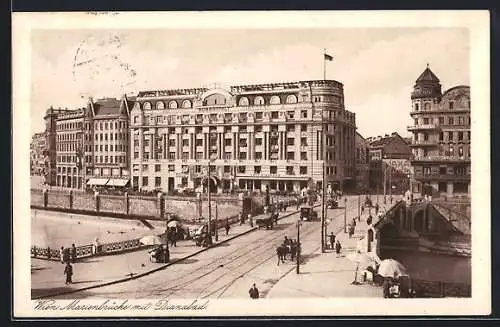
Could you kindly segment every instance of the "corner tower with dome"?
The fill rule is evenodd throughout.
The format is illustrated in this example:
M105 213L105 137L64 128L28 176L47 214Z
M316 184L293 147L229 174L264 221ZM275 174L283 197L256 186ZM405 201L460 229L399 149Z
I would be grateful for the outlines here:
M440 81L428 66L417 79L411 94L412 107L410 111L410 115L414 121L413 125L408 127L408 131L412 133L412 146L413 157L411 162L412 168L412 192L430 195L448 194L446 195L470 194L471 176L471 158L470 145L471 135L470 131L471 123L470 87L462 85L451 87L442 94Z

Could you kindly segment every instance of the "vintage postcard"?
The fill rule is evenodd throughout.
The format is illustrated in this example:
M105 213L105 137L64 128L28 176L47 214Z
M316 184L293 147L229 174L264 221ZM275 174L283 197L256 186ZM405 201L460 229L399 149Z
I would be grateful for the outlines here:
M13 13L13 160L14 316L20 318L55 317L136 317L406 315L483 315L491 312L489 117L489 15L487 11L291 12L165 12Z

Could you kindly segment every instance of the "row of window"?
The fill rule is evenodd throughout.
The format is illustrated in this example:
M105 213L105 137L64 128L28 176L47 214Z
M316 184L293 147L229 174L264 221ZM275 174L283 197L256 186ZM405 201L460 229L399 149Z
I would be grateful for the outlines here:
M453 142L454 141L465 141L465 140L469 141L471 140L471 136L470 131L465 132L461 131L456 132L450 131L446 132L440 132L439 135L439 141ZM415 132L414 137L415 141L429 141L430 137L428 133L421 133L421 139L419 138L419 134ZM463 138L466 134L467 138Z
M245 138L239 140L238 147L248 147L247 139ZM287 146L294 146L296 139L294 138L287 138L286 143ZM307 137L300 137L300 146L308 146ZM224 146L231 146L234 140L230 138L224 138ZM258 146L262 145L263 138L256 137L255 140L255 145ZM172 147L176 146L176 139L169 139L167 145ZM203 139L195 139L195 146L203 146ZM209 141L209 146L217 146L217 140L212 138ZM273 146L273 145L277 146L278 142L276 138L270 138L270 145ZM182 146L189 146L190 140L188 139L182 139ZM150 140L146 137L143 142L144 147L150 146ZM139 147L139 140L134 138L134 147ZM162 146L163 141L160 139L157 144L158 148ZM331 139L327 139L327 146L332 141ZM333 144L335 144L335 140L333 140Z
M299 130L302 132L308 132L308 124L301 124L296 127L287 127L287 131L291 132ZM278 125L274 124L269 125L269 131L271 134L278 133ZM209 133L212 136L219 133L216 126L210 126ZM254 133L259 133L263 132L263 126L257 124L254 128ZM223 133L232 133L232 127L230 126L223 126ZM247 133L247 126L244 125L239 127L238 133ZM168 134L174 135L176 130L177 129L173 127L168 127ZM198 125L195 129L195 134L202 134L202 127ZM189 128L185 126L182 130L182 134L189 134ZM137 129L132 132L135 134L135 137L138 137L137 133L139 130ZM278 136L276 134L270 136ZM286 125L289 126L296 126L294 125Z
M446 120L445 118L447 117L438 117L437 121L436 122L440 125L465 125L466 123L471 126L471 117L469 116L458 116L456 117L452 116L448 116ZM419 119L415 119L415 125L419 125L419 122L420 122L425 125L432 124L434 119L426 117L424 118L423 118L419 121Z
M441 156L449 156L451 157L456 156L460 157L469 158L471 157L471 151L470 147L467 148L467 152L465 154L464 148L460 146L461 147L455 147L451 145L449 146L443 147L438 150L438 155ZM417 149L419 150L414 150L414 154L417 156L429 157L429 150L425 149Z
M178 118L184 123L188 123L193 118L197 124L202 124L204 118L208 119L210 122L215 123L222 119L224 122L229 123L233 121L233 116L237 115L239 122L246 122L250 116L253 116L255 121L262 121L264 116L264 112L257 112L253 113L240 113L236 114L230 113L225 113L222 118L219 114L210 114L208 115L198 114L193 117L189 115L175 116L176 115L154 116L145 115L143 124L163 124L167 123L173 125ZM271 119L279 119L279 111L272 111L266 114ZM295 111L288 111L285 116L289 119L295 119L296 115ZM308 110L300 110L300 118L307 119L308 117ZM133 124L139 124L139 116L133 116ZM337 118L337 111L330 111L330 120L332 117Z
M70 173L77 174L77 167L59 167L61 166L57 167L57 173L67 173L72 174Z
M94 129L97 130L103 130L105 131L110 130L123 129L127 129L127 122L125 121L97 121L95 122L94 123ZM90 131L90 123L86 123L86 129Z
M205 157L203 152L196 152L195 158L190 158L189 152L182 152L181 158L177 158L177 152L169 152L166 159L173 160L179 159L186 160L194 159L198 160L209 159ZM158 154L157 152L155 157L151 156L149 152L143 152L143 160L147 160L152 159L159 160L163 159L160 148ZM223 155L223 160L231 160L235 159L233 153L229 152L225 152ZM269 160L278 160L278 152L270 150L269 155ZM247 152L239 152L238 160L249 160ZM285 159L288 160L296 160L295 152L287 152ZM307 152L300 152L300 161L307 161L308 157ZM263 152L257 151L259 152L255 152L255 160L263 160ZM330 159L327 155L327 160L335 160L335 154L333 151ZM135 151L134 154L134 159L139 159L139 152Z
M56 151L62 152L63 151L75 151L78 149L77 144L78 143L59 143L57 144L56 145Z
M76 155L60 155L56 157L56 161L58 162L67 163L76 163L80 161Z
M59 133L56 135L56 139L58 142L69 141L74 141L80 139L80 135L77 133Z
M453 100L449 101L448 102L446 107L450 110L454 110L455 108L455 101L451 101ZM432 106L431 107L431 103L427 103L429 102L423 104L425 105L422 107L423 111L430 111ZM420 106L419 103L415 103L414 107L416 112L420 110ZM468 108L470 108L470 99L468 102Z
M99 164L99 163L103 163L120 164L127 163L127 157L124 155L109 156L105 155L107 156L95 156L94 159L95 159L94 163ZM93 156L85 156L85 159L87 163L91 163L92 157Z
M96 133L95 136L95 141L108 141L108 139L111 141L116 140L114 141L124 140L124 141L128 140L128 133L124 132L125 133ZM85 141L92 141L93 139L93 135L91 134L85 134Z
M82 129L83 127L83 123L81 122L73 122L69 123L56 123L56 130L65 130Z
M124 144L117 144L116 146L110 145L109 144L109 148L107 144L105 145L95 145L95 151L98 152L105 152L110 151L110 152L114 151L123 152L121 151L126 152L128 147ZM90 152L90 149L87 151Z

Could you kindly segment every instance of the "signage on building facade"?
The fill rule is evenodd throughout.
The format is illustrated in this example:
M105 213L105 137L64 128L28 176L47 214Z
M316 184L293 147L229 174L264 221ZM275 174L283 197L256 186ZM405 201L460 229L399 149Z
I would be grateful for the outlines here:
M398 171L402 172L406 174L410 174L411 172L411 165L410 160L406 159L383 159L383 162L397 171Z

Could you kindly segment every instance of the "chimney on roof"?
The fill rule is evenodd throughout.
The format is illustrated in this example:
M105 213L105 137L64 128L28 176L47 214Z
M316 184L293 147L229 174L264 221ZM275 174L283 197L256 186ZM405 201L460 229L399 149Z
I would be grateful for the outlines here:
M385 134L386 139L388 137L390 136L387 134Z

